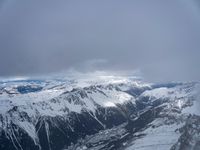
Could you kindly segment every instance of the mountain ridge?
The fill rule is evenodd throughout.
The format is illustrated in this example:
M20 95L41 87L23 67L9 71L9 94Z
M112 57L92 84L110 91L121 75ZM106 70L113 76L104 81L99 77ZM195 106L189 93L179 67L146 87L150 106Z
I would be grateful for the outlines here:
M193 91L197 83L149 84L136 79L121 77L111 78L110 75L107 79L104 75L103 79L88 79L68 80L64 79L60 80L27 80L15 82L10 81L1 85L0 96L1 105L0 118L0 133L1 131L0 141L1 149L16 149L49 150L69 149L76 149L84 147L93 149L99 147L102 149L126 148L128 146L132 146L131 141L135 135L139 133L159 118L167 118L168 121L180 116L184 118L182 112L184 108L192 106L194 103ZM119 130L123 130L122 135L118 135L121 139L116 138L115 142L109 138L102 143L97 140L96 145L86 143L81 145L80 140L87 140L87 137L94 136L107 131L110 132L121 126L124 126ZM121 144L117 143L121 140Z

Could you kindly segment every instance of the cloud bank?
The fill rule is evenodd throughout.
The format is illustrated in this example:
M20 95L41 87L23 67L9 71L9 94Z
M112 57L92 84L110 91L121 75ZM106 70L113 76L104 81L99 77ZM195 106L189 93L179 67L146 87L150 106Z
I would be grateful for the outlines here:
M24 0L20 1L15 0L5 1L0 1L0 76L11 76L28 75L43 74L72 69L84 72L91 72L96 70L115 71L129 71L140 70L146 79L154 81L188 81L200 79L200 58L199 60L200 52L200 17L200 6L198 1L192 0L163 1L157 0L151 2L147 0L141 1L118 1L114 0L108 1L94 1L90 0L82 1L40 1L34 0L28 1Z

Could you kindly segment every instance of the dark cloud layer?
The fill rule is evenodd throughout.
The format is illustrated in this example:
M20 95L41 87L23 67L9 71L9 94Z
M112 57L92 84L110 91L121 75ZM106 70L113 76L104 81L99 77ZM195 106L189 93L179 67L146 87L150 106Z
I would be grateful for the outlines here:
M129 1L108 0L98 1L87 0L83 1L74 0L68 1L60 0L56 1L24 0L18 1L16 0L0 1L0 76L30 75L37 74L43 74L51 72L56 72L73 68L82 71L107 70L116 70L127 71L140 70L145 78L158 81L167 80L200 80L200 62L199 58L200 54L200 6L198 1L176 0L163 1L157 0L151 1L147 0Z

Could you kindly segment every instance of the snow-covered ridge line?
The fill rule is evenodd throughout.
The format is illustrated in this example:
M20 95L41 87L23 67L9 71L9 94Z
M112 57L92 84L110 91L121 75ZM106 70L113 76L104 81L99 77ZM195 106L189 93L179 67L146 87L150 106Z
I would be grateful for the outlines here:
M36 80L27 80L4 83L0 86L0 132L5 133L7 139L11 140L16 149L20 149L23 145L20 141L20 137L22 133L27 135L32 140L34 144L44 148L45 146L41 144L41 136L45 135L47 138L47 149L51 149L52 147L51 143L53 139L52 135L65 134L66 138L70 135L75 135L80 133L79 128L81 128L81 134L87 133L88 125L94 124L95 129L94 129L93 133L122 123L127 121L128 117L135 119L144 111L162 105L166 107L161 114L165 115L165 112L173 113L174 111L181 112L182 108L190 106L192 103L188 103L193 90L194 84L185 83L185 84L156 85L144 83L140 80L136 80L128 77L121 77L103 76L105 77L87 78L74 79Z
M37 103L51 103L51 99L58 97L63 93L67 91L71 91L74 89L78 89L85 88L96 85L94 86L102 85L102 89L107 86L111 85L116 86L120 86L121 90L127 90L129 87L134 86L138 87L139 86L150 86L145 84L140 81L125 77L103 76L98 76L95 78L91 79L87 77L82 78L78 79L74 79L70 78L71 79L39 80L31 80L31 79L20 81L16 80L3 83L0 87L0 100L2 105L0 105L0 113L4 114L5 113L14 106L27 106L36 107L32 104L40 105ZM89 98L87 102L92 100L93 99L97 99L96 103L103 106L115 106L115 103L122 103L122 99L129 99L131 96L121 91L113 91L116 93L111 94L108 89L103 89L107 92L107 98L102 90L100 94L97 92L93 92L93 96L88 92ZM105 102L97 100L99 96L103 99L107 99ZM113 104L112 99L115 99L115 102ZM66 103L66 105L72 106L71 105ZM90 109L87 105L86 107ZM89 88L87 91L89 92ZM72 108L69 110L73 110ZM91 108L92 109L95 107Z
M44 122L46 132L49 133L49 125L45 120L41 122L40 118L45 117L66 117L69 113L74 112L79 114L83 111L87 111L89 115L100 124L104 127L106 126L96 117L95 113L99 107L105 108L108 107L117 107L118 104L123 104L129 102L134 103L134 97L118 88L123 85L120 81L120 84L116 83L112 85L110 83L106 85L91 85L82 87L78 85L74 86L76 82L66 81L61 81L57 82L57 80L51 83L42 81L40 85L40 83L32 81L15 82L2 85L3 89L0 95L0 103L1 101L0 110L0 126L1 132L4 131L8 138L13 140L11 141L17 150L17 147L21 148L22 146L17 138L16 138L20 132L13 129L13 125L22 130L33 139L35 145L39 145L39 138L37 134L41 127ZM17 88L22 86L24 88L28 86L34 88L36 84L42 86L42 89L37 91L27 91L23 93L23 94L17 91ZM37 131L35 127L38 124L39 120L41 125ZM4 93L5 89L9 91L16 91L14 92L8 92ZM73 131L73 127L70 127L72 131ZM49 134L47 135L49 138ZM57 124L54 125L57 126Z

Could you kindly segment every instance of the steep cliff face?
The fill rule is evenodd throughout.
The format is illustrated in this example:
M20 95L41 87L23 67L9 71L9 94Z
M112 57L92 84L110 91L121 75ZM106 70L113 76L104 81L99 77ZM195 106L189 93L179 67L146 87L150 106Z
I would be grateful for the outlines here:
M0 149L8 150L13 149L20 150L24 149L39 150L83 149L113 149L126 148L128 149L140 147L147 148L151 145L159 146L156 142L155 133L159 134L162 141L166 148L177 147L178 140L184 133L181 129L179 133L179 128L183 127L190 113L189 111L182 112L186 109L194 105L194 96L193 92L197 83L169 84L147 84L135 79L125 78L118 78L104 77L103 80L91 79L83 80L77 79L69 80L65 79L59 80L38 80L6 81L1 83L0 92ZM164 130L168 133L175 137L171 142L168 137L164 138L165 134ZM141 140L148 141L141 145Z

